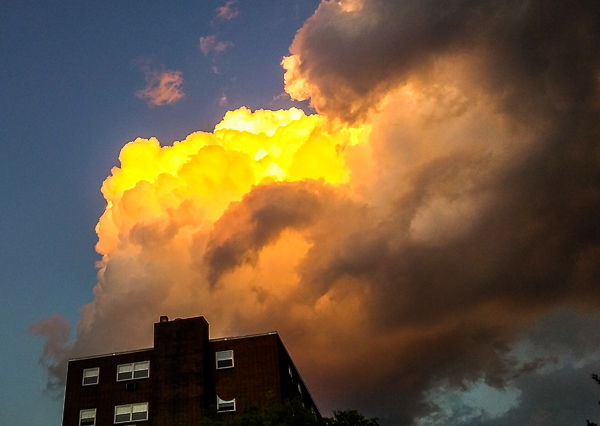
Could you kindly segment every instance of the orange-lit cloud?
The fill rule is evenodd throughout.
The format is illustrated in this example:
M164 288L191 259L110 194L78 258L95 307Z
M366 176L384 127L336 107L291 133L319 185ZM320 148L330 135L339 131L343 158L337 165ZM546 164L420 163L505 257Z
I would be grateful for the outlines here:
M228 0L225 5L221 6L216 9L217 13L217 17L226 20L230 20L234 18L239 15L239 10L235 6L237 2L233 0Z
M218 41L216 35L211 35L204 37L200 37L199 46L202 53L206 56L211 52L215 52L220 53L225 51L233 45L231 42L225 41Z
M135 94L140 98L145 100L152 106L158 106L168 104L172 104L184 97L184 93L181 87L183 83L181 72L177 71L164 71L160 72L154 71L146 71L146 87Z
M514 354L518 341L558 309L572 308L580 312L597 312L600 305L600 205L598 143L600 116L599 54L589 47L600 43L600 6L543 1L455 2L364 0L323 3L298 33L284 62L286 91L295 99L310 99L319 114L306 116L301 110L253 111L243 108L228 112L212 132L197 132L171 145L141 138L127 144L101 190L108 205L97 226L97 251L103 256L92 302L83 308L76 339L69 347L60 336L46 353L58 361L52 373L58 378L67 357L151 346L152 324L160 315L181 316L206 315L216 336L278 329L322 408L360 408L372 415L386 415L390 424L411 424L421 417L442 415L428 395L438 389L463 390L482 383L501 389L521 374L555 362L549 353L536 352L525 360ZM52 335L53 327L35 326L38 333Z

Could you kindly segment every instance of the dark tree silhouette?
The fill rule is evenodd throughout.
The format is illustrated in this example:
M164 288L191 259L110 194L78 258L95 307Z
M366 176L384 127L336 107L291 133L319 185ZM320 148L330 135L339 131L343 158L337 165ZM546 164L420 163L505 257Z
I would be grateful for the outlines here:
M334 416L331 418L324 418L323 422L325 426L379 426L378 419L376 418L370 419L366 419L363 415L359 413L355 410L349 410L347 411L334 411Z
M209 410L212 414L203 420L202 426L379 426L378 418L367 419L356 410L338 411L334 411L333 417L329 418L318 418L314 412L303 407L300 401L295 400L293 401L288 401L283 404L272 402L261 408L256 407L234 415L230 415L226 413L217 414L215 410Z
M600 377L596 374L592 374L591 376L594 381L599 384L600 384ZM597 423L586 420L586 426L598 426L598 424Z

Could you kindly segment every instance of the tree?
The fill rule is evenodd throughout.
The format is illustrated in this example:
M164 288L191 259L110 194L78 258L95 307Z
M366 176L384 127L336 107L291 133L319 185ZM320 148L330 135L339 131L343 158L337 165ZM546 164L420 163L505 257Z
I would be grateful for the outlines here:
M594 381L599 384L600 384L600 377L596 374L592 374L591 376ZM590 421L588 420L586 420L586 426L598 426L598 424Z
M378 419L376 418L368 419L366 418L355 410L348 410L346 411L334 411L334 416L331 418L324 418L322 421L325 426L379 426Z
M224 413L218 414L211 410L214 414L206 417L202 422L202 426L379 426L378 418L368 419L355 410L339 411L334 411L333 417L329 418L318 418L316 414L312 411L303 407L300 401L296 400L291 400L281 404L273 402L267 404L261 408L255 407L233 415Z

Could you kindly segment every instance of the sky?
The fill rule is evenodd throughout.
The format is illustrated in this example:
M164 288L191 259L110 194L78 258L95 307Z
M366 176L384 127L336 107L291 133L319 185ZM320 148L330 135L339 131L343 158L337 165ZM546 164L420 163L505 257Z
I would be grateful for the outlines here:
M600 370L600 99L600 6L596 1L520 0L289 0L174 2L0 2L0 228L0 321L0 425L60 425L66 366L69 358L152 346L152 325L160 317L206 316L213 338L278 330L323 414L336 409L356 409L386 425L439 426L561 425L600 421L600 387L589 377Z

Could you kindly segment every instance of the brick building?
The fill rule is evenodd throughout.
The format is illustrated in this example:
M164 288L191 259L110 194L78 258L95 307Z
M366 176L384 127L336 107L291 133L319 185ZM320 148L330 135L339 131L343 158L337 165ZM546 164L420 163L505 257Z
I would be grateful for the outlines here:
M270 401L280 403L287 399L297 398L318 416L318 410L281 340L276 332L247 336L213 339L209 339L209 324L203 317L171 320L163 316L154 326L154 347L146 349L69 360L63 418L63 426L87 426L140 423L140 426L197 426L208 410L219 412L241 412L250 407L261 406Z

